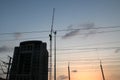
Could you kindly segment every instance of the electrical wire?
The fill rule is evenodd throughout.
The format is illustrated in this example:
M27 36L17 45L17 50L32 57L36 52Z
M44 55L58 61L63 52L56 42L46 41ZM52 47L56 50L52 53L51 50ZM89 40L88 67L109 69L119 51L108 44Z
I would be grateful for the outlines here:
M68 50L66 51L71 50L96 50L101 49L99 50L110 49L120 49L120 47L96 47L94 48L80 48L72 49L74 48L69 49L71 48L61 49L56 49L59 51L61 50L64 51Z
M66 31L79 30L85 30L98 29L105 29L116 28L120 28L120 26L111 26L107 27L99 27L87 28L82 28L70 29L66 29L56 30L57 32ZM41 31L35 31L23 32L17 32L5 33L0 33L0 35L9 35L19 33L23 34L28 33L42 33L51 32L48 30L45 30Z
M81 47L92 46L100 45L111 44L116 44L120 43L120 41L113 41L111 42L105 42L93 44L89 44L81 45L74 46L64 47L65 48L75 47L73 48L78 47L83 46Z
M14 41L27 39L25 40L29 39L33 39L42 38L50 38L46 36L47 37L43 36L45 37L34 37L32 38L33 37L29 38L15 39L10 39L0 40L0 41L4 42L5 41ZM93 33L95 34L101 34L105 33L116 32L120 31L120 30L112 30L110 31L101 31ZM85 35L90 33L81 33L79 34L75 34L78 35ZM55 37L61 37L65 35L59 35Z

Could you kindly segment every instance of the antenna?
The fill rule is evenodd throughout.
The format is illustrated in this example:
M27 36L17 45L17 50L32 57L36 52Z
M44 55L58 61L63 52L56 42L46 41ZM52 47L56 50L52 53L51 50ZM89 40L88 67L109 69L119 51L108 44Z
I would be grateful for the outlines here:
M54 18L55 8L53 8L52 23L51 26L51 30L49 35L50 39L50 74L49 78L51 78L48 80L52 80L52 36L53 28Z
M70 80L70 72L69 61L68 63L68 76L69 80Z
M100 65L102 76L103 80L105 80L104 72L103 69L101 59L100 61Z

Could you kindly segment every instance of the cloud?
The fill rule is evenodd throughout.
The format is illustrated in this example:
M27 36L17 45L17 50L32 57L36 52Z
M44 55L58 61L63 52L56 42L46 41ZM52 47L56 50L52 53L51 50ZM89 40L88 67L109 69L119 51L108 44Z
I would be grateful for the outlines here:
M69 38L74 36L78 34L80 30L81 29L73 29L73 25L71 25L67 27L69 29L67 30L71 30L70 31L61 37L64 39Z
M79 72L76 70L72 70L72 72L77 73L75 72Z
M120 79L119 70L118 73L117 71L115 75L115 73L111 73L111 75L109 76L107 76L111 78L111 80L119 80Z
M63 39L67 38L72 37L78 34L80 30L78 29L79 30L75 29L77 30L73 30L67 33L63 36L62 37Z
M80 25L80 26L86 30L89 30L95 27L95 24L93 23L87 23Z
M60 75L59 77L58 75L58 80L64 80L68 78L68 76L64 75Z
M120 51L119 47L118 49L115 50L115 53L119 53Z
M87 32L84 36L86 37L96 34L96 30L89 30L88 33Z
M84 24L76 26L71 25L67 27L69 29L67 30L71 30L69 32L64 34L62 37L62 39L66 39L72 37L73 37L79 34L80 32L80 30L85 30L84 32L86 31L88 32L86 33L85 34L83 33L85 36L85 37L89 37L87 36L92 35L96 33L96 32L97 31L92 29L95 28L95 24L93 23L87 23L85 24ZM82 34L83 31L81 31ZM76 27L76 28L75 29L75 27Z
M14 35L15 39L19 39L22 35L23 34L19 32L15 32Z
M93 23L87 23L85 24L79 25L83 27L83 29L87 30L87 33L84 34L84 37L86 37L96 34L96 30L92 28L95 28L95 24Z
M0 48L0 52L9 52L10 50L10 48L6 46L1 46Z

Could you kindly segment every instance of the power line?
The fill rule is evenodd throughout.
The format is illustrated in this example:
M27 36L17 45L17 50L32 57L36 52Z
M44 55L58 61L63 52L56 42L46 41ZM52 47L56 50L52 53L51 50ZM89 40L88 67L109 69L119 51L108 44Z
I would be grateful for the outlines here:
M107 27L99 27L87 28L82 28L70 29L63 29L59 30L61 29L55 31L58 31L56 32L66 31L79 30L85 30L98 29L107 29L120 28L120 26L111 26ZM19 33L23 34L32 33L42 33L51 32L48 30L45 30L41 31L34 31L22 32L17 32L5 33L0 33L0 35L9 35Z
M99 29L108 29L112 28L110 29L115 28L120 28L120 26L111 26L107 27L99 27L87 28L82 28L70 29L66 29L56 30L59 31L65 31L78 30L86 30Z
M92 46L100 45L111 44L120 43L120 41L114 41L112 42L106 42L93 44L87 44L83 45L73 46L66 47L64 48L75 47L73 48L78 47L83 46L81 47Z
M10 39L0 40L0 41L4 42L5 41L18 41L23 40L34 39L45 38L49 38L47 37L30 37L32 38L28 38L16 39Z
M75 62L75 63L79 62L84 63L82 62L89 63L89 62L93 63L96 63L100 60L96 59L91 59L87 58L89 59L83 59L75 60L71 60L71 62ZM108 63L115 62L120 62L120 59L116 59L112 58L114 59L112 60L108 58L104 58L106 59L101 59L105 62L103 63L110 62ZM57 61L57 63L62 63L60 64L67 62L67 60L59 60L61 61ZM92 61L92 62L91 62L91 61Z
M19 33L23 34L32 33L41 33L50 32L47 30L45 31L35 31L23 32L19 32L7 33L0 33L0 35L9 35Z
M95 34L100 34L112 32L116 32L120 31L120 30L112 30L110 31L101 31L93 33ZM31 39L44 38L50 38L46 36L47 37L39 37L27 38L20 39L18 40L30 39ZM0 40L1 41L14 41L19 39L13 39L9 40L5 39L7 40ZM90 33L81 33L79 34L75 34L78 35L85 35ZM60 36L55 36L58 37L62 37L64 35L58 35Z
M63 49L58 49L56 50L61 51L61 50L64 51L68 50L66 51L71 50L96 50L101 49L99 50L110 49L120 49L120 47L96 47L92 48L80 48L72 49L74 48L69 49L71 48Z

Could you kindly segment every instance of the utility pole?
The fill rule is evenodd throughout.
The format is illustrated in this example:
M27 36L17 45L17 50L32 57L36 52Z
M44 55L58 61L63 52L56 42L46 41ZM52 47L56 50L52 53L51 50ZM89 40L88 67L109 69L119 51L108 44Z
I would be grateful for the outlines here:
M54 35L54 80L56 80L56 36L57 32L55 30Z
M50 39L50 71L49 80L52 80L52 36L53 30L54 18L55 8L53 8L52 23L51 26L51 30L49 35Z
M8 56L9 58L8 68L7 71L6 80L9 80L10 69L12 58L13 57Z
M105 80L104 72L103 69L102 64L100 59L100 65L102 76L103 80Z
M70 80L70 66L68 62L68 76L69 80Z

